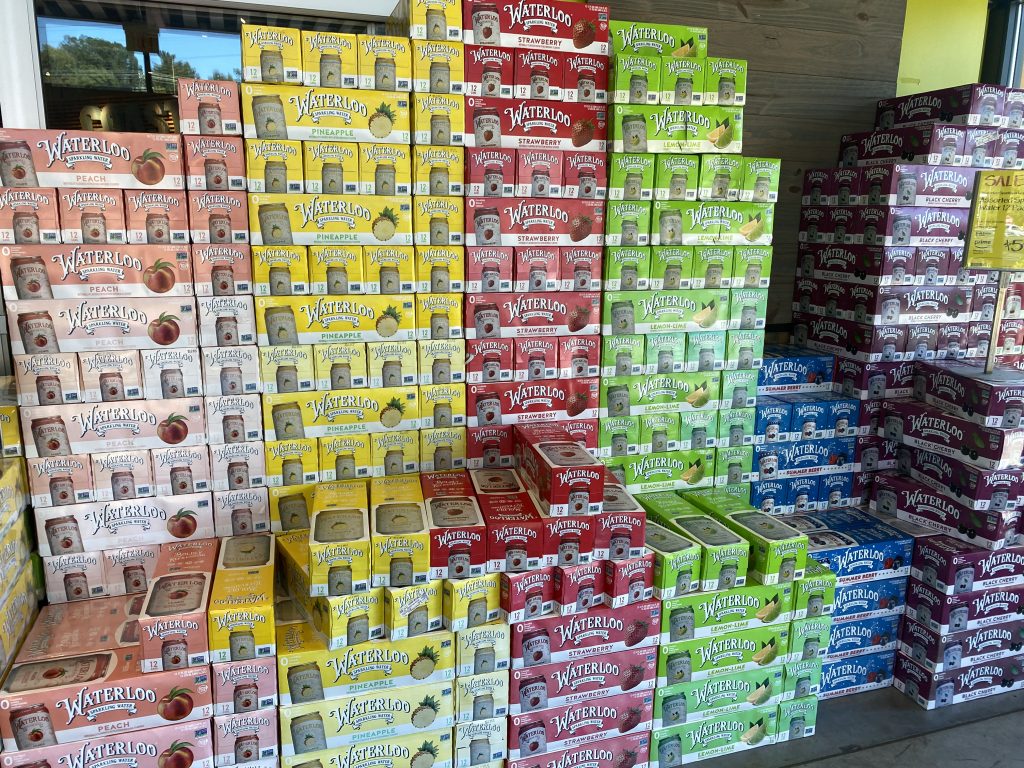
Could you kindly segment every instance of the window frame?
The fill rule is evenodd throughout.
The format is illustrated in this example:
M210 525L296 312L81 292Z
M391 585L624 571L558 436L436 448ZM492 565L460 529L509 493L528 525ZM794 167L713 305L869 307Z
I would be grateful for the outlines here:
M34 0L3 0L3 22L0 26L0 71L14 73L14 76L0 78L0 112L4 126L12 128L41 129L46 127L46 120L39 55L38 36ZM286 10L289 15L336 17L369 22L382 22L389 16L395 5L395 0L293 0ZM183 6L215 7L243 12L248 11L272 14L282 10L281 0L148 0L160 4Z

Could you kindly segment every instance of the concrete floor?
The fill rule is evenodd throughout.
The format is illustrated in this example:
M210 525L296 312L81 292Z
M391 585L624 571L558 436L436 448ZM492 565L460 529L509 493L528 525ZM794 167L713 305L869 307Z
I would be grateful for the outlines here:
M817 734L813 737L716 759L708 764L718 768L793 768L812 765L816 768L865 768L869 766L885 766L889 768L944 768L948 766L979 768L1024 768L1024 750L1021 746L1020 734L1024 721L1024 690L937 710L925 711L892 688L824 702L819 707Z

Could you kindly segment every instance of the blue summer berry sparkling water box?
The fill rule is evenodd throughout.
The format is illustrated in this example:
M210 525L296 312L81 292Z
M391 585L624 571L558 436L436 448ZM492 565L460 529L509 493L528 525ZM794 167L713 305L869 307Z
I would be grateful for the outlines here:
M900 625L903 617L897 614L887 616L875 617L852 621L841 621L832 624L826 657L829 661L897 649L899 642Z
M758 394L772 394L788 392L803 392L830 391L832 387L835 359L833 355L818 353L793 345L780 345L773 344L765 346L763 364L759 371L758 380Z
M864 656L825 662L822 667L822 678L819 699L829 699L890 686L892 684L896 653L890 650Z
M835 605L832 616L838 621L854 621L877 617L903 614L905 608L908 577L892 578L837 586Z
M810 545L808 553L810 557L829 567L836 574L838 585L909 576L913 546L913 538L892 527L879 522L873 524L844 530L821 530L808 532Z

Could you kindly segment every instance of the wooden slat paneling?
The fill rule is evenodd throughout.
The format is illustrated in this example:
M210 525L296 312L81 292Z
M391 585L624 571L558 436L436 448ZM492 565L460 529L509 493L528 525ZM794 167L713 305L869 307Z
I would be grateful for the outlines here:
M876 101L895 93L906 0L656 0L610 0L612 18L701 25L709 28L709 54L748 59L750 70L747 104L744 121L744 155L783 158L783 174L776 214L773 268L768 317L769 324L789 323L792 286L795 274L800 190L805 168L834 166L840 137L845 133L871 129Z
M634 0L628 3L612 0L612 17L666 23L679 23L714 26L714 21L729 21L854 34L867 38L901 38L905 11L905 0L684 0Z

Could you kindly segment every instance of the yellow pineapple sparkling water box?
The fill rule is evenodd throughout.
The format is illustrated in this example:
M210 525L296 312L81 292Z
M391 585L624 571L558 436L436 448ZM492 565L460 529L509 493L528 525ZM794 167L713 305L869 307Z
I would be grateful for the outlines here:
M450 680L400 689L375 691L284 708L280 712L282 756L300 754L308 760L318 750L337 750L354 744L376 740L383 736L392 737L423 733L454 726L454 690Z
M465 350L465 339L442 339L440 340L421 340L417 342L419 357L419 385L462 383L466 383Z
M317 484L305 484L300 486L276 487L268 489L270 509L271 529L276 532L285 531L304 531L309 529L309 512L312 508L312 493Z
M347 480L370 477L372 473L370 434L355 434L324 438L318 438L319 459L322 481Z
M288 706L375 690L383 690L451 680L455 678L455 635L444 630L392 642L383 650L379 644L363 644L330 651L323 639L307 622L278 627L277 635L278 663L278 687L281 705Z
M371 295L384 294L388 295L415 292L416 286L415 263L415 252L411 246L382 245L380 246L364 246L363 251L364 273L364 292Z
M308 257L311 289L310 293L316 295L333 295L364 294L364 273L363 246L311 246L308 250Z
M309 291L309 275L307 251L305 246L252 246L253 287L256 296L281 295L306 295Z
M360 388L368 386L367 344L360 342L340 342L332 344L320 344L312 346L316 376L316 389L323 390Z
M243 24L241 31L242 79L247 83L300 83L302 79L302 54L299 29Z
M406 145L411 143L411 118L409 94L395 92L253 84L245 84L241 87L242 111L245 138L301 140L305 141L328 140L366 142L379 141Z
M438 293L463 292L465 283L465 250L463 246L442 245L444 246L415 246L417 279L417 293Z
M11 457L22 456L24 452L22 438L22 433L20 429L18 415L18 407L14 405L2 405L0 409L0 450L4 457Z
M370 195L266 194L250 194L248 199L251 243L255 245L316 245L339 244L375 245L411 245L413 241L413 210L411 197Z
M302 157L305 192L310 193L339 194L358 194L360 178L358 144L353 143L326 141L303 141L302 146Z
M419 430L420 442L420 472L442 471L465 468L467 456L467 436L465 427L451 427L449 428L423 429Z
M322 483L314 490L313 511L308 537L308 555L306 563L310 581L309 594L315 596L339 596L366 591L370 584L371 553L370 548L366 487L362 481Z
M464 339L463 323L463 293L421 293L416 295L417 323L417 338L423 340Z
M370 480L372 563L372 586L386 586L401 587L427 583L429 573L429 527L423 502L418 475L397 475L374 478Z
M458 0L403 0L396 7L389 22L389 27L395 28L397 34L407 34L412 38L418 40L462 40L462 3Z
M357 36L352 34L316 31L301 31L302 70L301 82L305 85L338 88L358 88Z
M381 476L420 472L419 456L420 436L419 430L410 430L370 434L372 471L373 476Z
M418 145L413 148L413 195L447 195L460 196L464 194L465 152L464 147L454 146L440 146Z
M413 97L411 109L411 126L413 134L413 143L420 145L445 146L465 146L465 100L463 96L426 93L415 93Z
M473 676L465 677L456 680L456 722L464 723L507 716L509 712L509 674L506 670Z
M340 341L414 340L418 336L416 305L413 296L312 296L308 297L263 297L255 299L258 345L322 344Z
M418 387L413 386L376 389L355 389L269 395L264 398L263 406L264 410L265 439L270 440L309 437L328 437L337 435L419 429L421 425Z
M449 42L437 39L412 40L413 90L420 93L448 94L465 95L465 63L464 46L462 42Z
M275 538L269 534L252 534L245 536L231 537L223 540L208 606L208 624L210 659L219 662L271 657L275 654L276 642L274 615L274 584Z
M459 768L501 768L506 762L508 739L508 717L493 717L480 720L457 723L454 732L455 754L455 765Z
M484 625L468 628L456 633L456 676L467 676L511 669L510 647L512 630L509 625L501 621L495 621Z
M319 482L319 454L316 439L305 438L292 440L270 441L265 442L266 480L267 486L291 486Z
M434 384L419 387L419 396L421 429L431 429L466 426L467 422L466 413L466 384Z
M453 749L453 738L451 729L441 729L428 732L378 738L371 741L357 743L335 750L302 754L281 758L282 768L296 768L308 762L330 765L338 764L350 768L454 768ZM492 766L481 766L481 768L495 768Z
M417 636L442 628L442 585L440 581L431 581L425 584L406 587L388 587L384 589L385 597L384 608L385 620L385 633L389 640L394 641Z
M314 347L310 345L279 345L259 348L260 366L260 375L263 393L270 394L299 391L312 391L318 388L316 384L314 360Z
M445 628L457 632L497 620L499 614L500 592L500 573L490 573L481 576L459 580L445 579L443 588L444 600L443 614Z
M283 140L264 140L250 139L245 141L246 151L246 183L248 192L275 193L293 193L302 192L304 187L304 175L302 142Z
M415 245L426 246L463 245L465 241L464 222L464 203L462 197L448 196L416 196L413 200L413 231Z
M411 41L403 37L376 35L358 35L358 52L359 88L366 90L407 92L412 90L412 72Z
M414 385L419 384L417 341L390 341L388 342L370 342L365 344L369 378L368 386L372 388Z
M362 143L359 146L359 193L365 195L411 195L413 186L411 147L392 144Z

